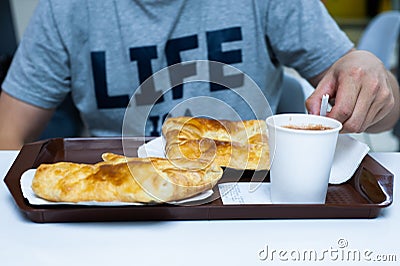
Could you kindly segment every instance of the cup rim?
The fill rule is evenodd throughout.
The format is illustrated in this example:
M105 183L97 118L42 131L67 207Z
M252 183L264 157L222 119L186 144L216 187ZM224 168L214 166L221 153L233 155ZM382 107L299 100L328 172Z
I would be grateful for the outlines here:
M328 117L310 114L294 113L286 113L284 114L277 114L269 116L266 120L267 127L268 126L270 126L276 130L279 130L289 132L293 132L307 134L327 134L339 131L341 130L343 126L341 122L335 119ZM321 130L313 130L299 129L295 129L284 127L273 122L276 117L289 117L287 116L292 117L307 116L316 118L332 122L337 125L337 126L331 129ZM315 124L317 123L312 123Z

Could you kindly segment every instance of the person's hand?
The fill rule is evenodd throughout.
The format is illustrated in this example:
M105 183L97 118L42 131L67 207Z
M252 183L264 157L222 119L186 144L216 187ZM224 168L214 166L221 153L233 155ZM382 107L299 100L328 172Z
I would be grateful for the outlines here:
M395 121L398 116L398 110L396 110L394 115L390 115L394 110L396 97L398 102L398 91L395 96L391 87L396 86L395 90L398 90L397 84L393 85L392 78L380 60L372 54L366 51L351 51L336 62L326 71L319 78L319 82L314 93L306 100L306 107L310 114L319 114L320 103L323 95L327 93L332 101L333 106L327 116L339 120L343 125L343 132L363 132L379 122L389 114ZM391 127L394 121L390 121L389 125L384 125L377 131L383 131Z

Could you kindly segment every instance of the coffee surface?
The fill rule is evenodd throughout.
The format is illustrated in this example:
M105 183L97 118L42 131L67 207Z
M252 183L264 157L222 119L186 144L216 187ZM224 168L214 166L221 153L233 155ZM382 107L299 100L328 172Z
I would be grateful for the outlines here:
M326 126L325 126L321 124L311 124L307 125L300 125L302 126L296 125L287 125L283 126L284 128L300 130L319 130L317 131L325 130L329 130L334 128Z

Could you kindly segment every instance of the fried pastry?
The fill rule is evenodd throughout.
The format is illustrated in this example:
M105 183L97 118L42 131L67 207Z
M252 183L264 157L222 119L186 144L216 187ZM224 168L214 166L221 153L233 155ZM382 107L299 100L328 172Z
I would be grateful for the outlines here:
M214 161L221 166L237 169L243 169L262 170L269 169L270 163L266 124L264 120L231 121L225 120L214 120L205 118L183 117L178 117L174 118L168 118L163 125L162 132L166 142L166 146L165 150L167 158L172 159L185 159L191 161L201 160Z
M175 201L191 197L212 188L222 176L223 171L218 165L205 163L200 161L195 164L188 165L187 161L177 160L173 162L160 158L130 158L106 152L103 156L104 161L96 164L82 164L66 162L62 162L51 164L43 164L38 167L32 183L32 189L36 195L49 201L64 202L78 202L89 201L110 202L114 201L125 202L155 203Z

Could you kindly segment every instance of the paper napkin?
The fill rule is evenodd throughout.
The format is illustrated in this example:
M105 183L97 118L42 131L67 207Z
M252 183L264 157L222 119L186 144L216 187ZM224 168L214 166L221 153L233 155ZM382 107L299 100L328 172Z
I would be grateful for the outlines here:
M339 134L334 157L333 164L331 170L329 182L331 184L338 184L343 183L350 179L353 175L357 169L363 159L369 151L369 146L355 139L348 135L344 134Z

